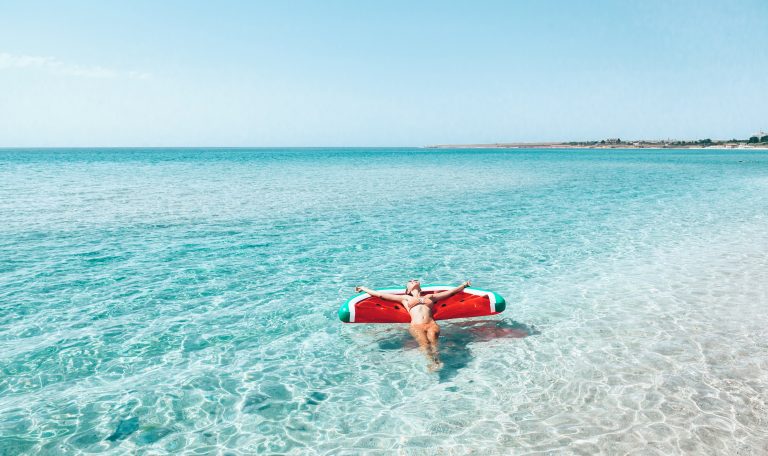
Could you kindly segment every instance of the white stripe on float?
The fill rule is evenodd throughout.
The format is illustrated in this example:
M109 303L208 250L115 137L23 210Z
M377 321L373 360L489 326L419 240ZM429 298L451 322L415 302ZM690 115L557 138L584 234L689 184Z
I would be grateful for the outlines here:
M354 323L355 321L355 315L356 305L359 300L352 300L354 301L350 301L348 305L348 309L350 314L350 323ZM365 295L363 295L363 298L365 298Z
M490 309L492 313L496 313L496 298L494 293L488 291L487 295L490 302Z
M465 288L463 291L468 293L469 294L480 296L484 296L488 293L487 292L475 289L469 288Z

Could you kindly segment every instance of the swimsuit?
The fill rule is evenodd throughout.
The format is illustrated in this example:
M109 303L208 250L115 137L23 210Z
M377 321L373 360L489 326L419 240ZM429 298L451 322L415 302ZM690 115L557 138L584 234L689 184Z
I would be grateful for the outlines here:
M416 307L416 306L423 305L427 306L427 303L424 302L424 298L423 297L419 297L417 303L409 307L406 306L408 311L409 311Z

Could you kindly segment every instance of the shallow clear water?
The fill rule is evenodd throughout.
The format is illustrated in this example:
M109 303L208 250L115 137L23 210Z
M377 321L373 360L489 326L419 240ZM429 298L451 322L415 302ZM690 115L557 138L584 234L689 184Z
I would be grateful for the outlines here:
M242 454L524 454L542 452L587 454L643 451L647 454L758 454L768 452L768 155L757 151L619 151L351 149L276 149L194 150L106 149L102 150L0 150L0 454L149 453L176 451ZM508 300L507 310L496 318L442 324L443 371L432 373L402 325L341 325L335 312L357 285L390 286L414 277L453 284L470 277L477 287L496 290Z

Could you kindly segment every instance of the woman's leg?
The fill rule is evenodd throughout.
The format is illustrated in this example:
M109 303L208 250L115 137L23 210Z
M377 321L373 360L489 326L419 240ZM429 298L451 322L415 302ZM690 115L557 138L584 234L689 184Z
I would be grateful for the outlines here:
M427 335L427 331L424 325L418 324L411 324L409 330L411 334L418 343L421 350L428 353L430 343Z
M438 347L438 340L440 332L440 328L436 322L432 321L432 322L428 324L427 331L426 330L428 341L432 345L436 351Z
M432 321L428 326L426 332L428 342L430 347L428 352L436 368L440 368L442 364L439 358L438 343L439 345L438 338L439 340L440 329L436 322Z

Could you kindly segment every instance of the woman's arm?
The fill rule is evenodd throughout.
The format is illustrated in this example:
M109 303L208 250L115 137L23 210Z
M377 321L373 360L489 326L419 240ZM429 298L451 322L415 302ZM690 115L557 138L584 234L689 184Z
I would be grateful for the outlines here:
M429 295L428 296L431 300L436 301L440 300L445 299L454 295L471 285L471 283L469 280L464 282L464 283L453 289Z
M372 296L391 301L397 302L401 302L407 297L404 295L399 295L383 293L363 286L357 286L355 289L356 293L361 291L367 293Z

